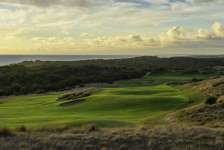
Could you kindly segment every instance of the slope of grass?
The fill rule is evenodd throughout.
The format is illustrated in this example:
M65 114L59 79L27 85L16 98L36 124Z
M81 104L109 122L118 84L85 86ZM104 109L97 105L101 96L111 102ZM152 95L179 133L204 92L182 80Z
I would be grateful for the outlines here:
M187 93L167 85L161 85L157 86L124 87L120 88L107 88L99 92L88 97L81 103L63 107L59 104L63 103L56 99L65 93L54 93L43 95L38 95L20 96L4 98L1 99L2 103L0 105L0 127L6 127L15 128L24 125L31 128L52 127L57 127L65 125L81 126L88 124L94 124L101 127L109 127L132 126L138 125L144 122L145 120L158 118L185 106L189 101L189 96L192 93Z

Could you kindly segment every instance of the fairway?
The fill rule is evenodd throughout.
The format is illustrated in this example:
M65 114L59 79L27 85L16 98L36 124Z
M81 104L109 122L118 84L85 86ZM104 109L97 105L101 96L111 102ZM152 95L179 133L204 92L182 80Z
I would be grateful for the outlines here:
M85 98L85 101L67 106L61 106L61 101L56 100L65 93L55 93L42 95L19 96L4 98L1 99L0 108L0 127L6 127L15 128L24 125L30 128L53 127L59 127L64 125L81 126L89 124L93 124L97 126L104 127L136 126L142 123L146 120L154 119L163 116L168 113L176 110L186 105L189 100L188 96L176 88L166 85L160 85L158 86L125 87L119 88L106 88L97 93Z

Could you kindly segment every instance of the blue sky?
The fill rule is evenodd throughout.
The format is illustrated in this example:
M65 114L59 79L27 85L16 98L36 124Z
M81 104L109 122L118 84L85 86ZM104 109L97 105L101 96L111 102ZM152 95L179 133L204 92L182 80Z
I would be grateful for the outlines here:
M138 54L145 55L168 54L224 54L224 4L223 0L44 0L1 0L0 5L0 39L0 54Z

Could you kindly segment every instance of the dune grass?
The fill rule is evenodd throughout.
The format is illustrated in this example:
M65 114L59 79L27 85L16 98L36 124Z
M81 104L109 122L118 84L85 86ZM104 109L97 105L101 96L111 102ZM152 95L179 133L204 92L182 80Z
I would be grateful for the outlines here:
M29 128L58 127L66 125L76 126L80 127L89 124L93 124L100 127L111 127L134 126L139 125L146 120L158 118L185 106L189 103L189 97L193 95L188 92L187 94L181 90L167 85L160 85L158 86L145 86L133 87L111 88L106 88L99 92L88 97L82 103L66 106L61 106L62 101L58 101L57 98L61 96L65 93L54 93L42 95L16 96L1 99L2 103L0 105L0 127L5 128L17 128L21 126L25 126Z

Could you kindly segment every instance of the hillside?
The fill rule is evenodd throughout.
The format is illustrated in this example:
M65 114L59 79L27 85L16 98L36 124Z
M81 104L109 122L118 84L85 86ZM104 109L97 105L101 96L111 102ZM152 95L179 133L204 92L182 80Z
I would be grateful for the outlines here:
M5 80L0 80L0 96L11 95L20 95L34 93L42 93L50 91L56 91L69 89L89 83L111 83L115 81L132 79L141 77L148 73L156 75L160 74L161 75L169 73L177 74L181 75L188 74L213 74L221 73L215 69L218 66L224 66L224 59L220 58L196 58L184 57L164 58L152 57L146 56L148 57L140 57L124 59L102 60L88 60L84 61L62 62L44 62L40 61L30 62L24 62L19 64L1 67L0 68L0 78Z
M218 77L214 77L207 80L192 84L189 85L192 86L193 89L198 90L204 93L209 96L212 96L222 99L222 96L224 96L224 76L216 76Z
M209 73L182 73L186 68L182 70L174 69L174 72L154 73L149 72L141 78L125 80L120 80L113 83L103 84L99 83L93 84L84 84L80 87L69 90L54 92L47 92L39 94L32 94L17 96L8 96L0 98L0 149L29 149L33 150L40 149L71 149L111 150L116 149L122 150L149 149L161 150L168 149L183 149L187 147L190 149L204 149L206 150L222 148L224 136L223 129L224 120L223 89L224 77L209 77L217 72ZM45 62L37 62L36 66L29 65L29 63L15 65L31 69L36 69L45 70L42 65L37 66ZM216 97L218 101L213 104L206 104L208 97ZM52 66L56 62L51 62Z
M222 103L217 103L210 105L204 103L207 97L206 93L211 93L211 96L222 88L222 84L223 78L211 78L206 80L209 76L200 74L180 75L175 74L157 75L148 74L142 78L130 80L118 81L111 85L91 87L87 87L76 88L72 90L39 94L3 97L0 100L0 114L4 117L0 117L0 149L28 149L32 150L41 149L71 149L112 150L116 149L121 150L131 150L140 149L146 150L150 149L155 150L174 149L179 150L187 148L192 149L201 149L206 150L222 148L224 136L223 129L223 107Z
M188 84L187 86L189 86L194 90L199 91L208 97L207 99L211 98L215 101L211 103L206 103L206 101L198 105L188 108L185 109L179 112L177 116L178 116L179 120L184 121L188 124L189 123L195 125L201 125L211 127L219 128L223 128L224 126L224 77L222 76L220 77L210 78L210 79L192 84Z

